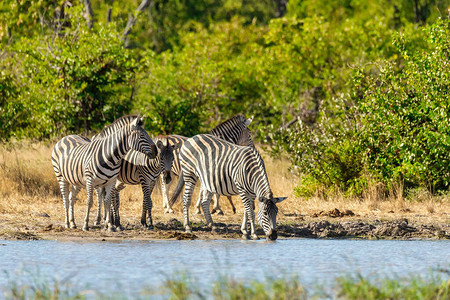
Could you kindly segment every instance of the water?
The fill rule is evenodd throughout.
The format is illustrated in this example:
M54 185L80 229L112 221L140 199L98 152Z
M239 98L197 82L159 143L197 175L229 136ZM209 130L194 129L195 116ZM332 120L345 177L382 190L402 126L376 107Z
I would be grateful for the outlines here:
M432 268L448 268L450 264L450 241L332 240L302 239L280 240L275 242L228 240L200 241L156 241L90 242L26 241L0 241L0 289L8 285L8 278L20 269L41 277L60 280L84 288L88 287L103 292L116 290L125 295L135 295L144 288L155 288L162 285L166 279L185 271L204 287L208 287L221 276L225 275L239 280L248 281L254 279L259 280L297 275L303 285L307 288L312 288L319 284L331 290L338 276L360 274L365 276L385 278L404 277L414 274L430 274Z

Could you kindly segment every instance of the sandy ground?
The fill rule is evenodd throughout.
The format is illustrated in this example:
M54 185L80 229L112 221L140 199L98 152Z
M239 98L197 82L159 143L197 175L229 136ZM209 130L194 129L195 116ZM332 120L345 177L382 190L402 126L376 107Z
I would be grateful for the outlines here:
M120 214L124 231L108 232L101 226L94 226L95 211L90 214L90 231L81 231L84 215L84 203L77 203L75 210L77 229L64 229L63 208L61 203L52 203L50 211L23 211L19 213L8 213L0 214L0 239L28 240L39 239L86 241L152 240L215 239L240 239L242 235L240 231L243 210L239 205L237 213L233 214L229 208L224 209L225 215L212 215L218 229L214 232L204 227L204 216L195 214L191 208L191 221L193 225L193 234L185 234L182 224L183 215L179 206L174 214L164 214L159 204L153 209L154 229L150 230L141 227L139 214L131 210L126 210ZM450 239L450 227L449 216L448 212L434 213L432 217L415 213L407 208L403 213L385 212L360 212L356 210L334 208L329 210L303 213L289 212L284 209L280 209L277 222L278 235L279 239L305 238L354 238L377 239ZM265 238L262 229L258 228L257 233L260 238Z

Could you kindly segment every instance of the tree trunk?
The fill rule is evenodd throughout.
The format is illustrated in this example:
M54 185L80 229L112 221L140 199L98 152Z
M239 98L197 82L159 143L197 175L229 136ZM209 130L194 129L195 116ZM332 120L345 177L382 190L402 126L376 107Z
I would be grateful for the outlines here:
M93 27L94 17L92 8L90 0L84 0L85 12L85 16L88 26L89 30L90 29Z
M114 1L115 0L111 0L110 3L110 5L107 12L107 23L110 23L111 22L112 8Z

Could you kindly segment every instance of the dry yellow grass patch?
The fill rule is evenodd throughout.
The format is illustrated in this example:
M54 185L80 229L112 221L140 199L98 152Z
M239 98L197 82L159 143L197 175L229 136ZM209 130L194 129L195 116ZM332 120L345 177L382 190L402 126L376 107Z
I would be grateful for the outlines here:
M262 152L274 196L285 196L289 198L279 205L279 218L280 222L292 220L307 220L322 212L327 212L336 208L342 211L350 210L356 214L355 218L371 219L380 218L394 218L405 217L426 222L449 222L450 210L449 195L433 196L425 192L419 195L413 200L406 200L400 187L388 196L380 196L380 187L370 187L363 199L348 199L338 193L325 199L318 197L304 199L296 197L292 191L299 180L289 170L289 163L287 159L274 159ZM6 145L0 145L0 220L12 220L16 218L26 218L31 219L44 213L50 215L53 220L63 223L64 219L64 213L61 196L51 163L51 153L54 143L23 142ZM121 194L121 204L120 211L122 221L135 224L139 224L142 205L142 192L140 186L129 186ZM182 221L181 200L175 205L176 215L164 215L162 207L161 189L156 188L152 195L154 206L153 210L154 222L164 222L174 217ZM231 208L225 198L221 198L221 206L227 217L214 217L215 220L225 222L232 221L237 223L241 222L243 207L239 197L232 197L238 213L232 216ZM86 194L83 190L79 195L79 200L75 206L75 213L76 223L80 227L83 221L86 208ZM191 221L203 221L203 217L195 215L192 207ZM91 211L91 225L96 213L96 200ZM198 192L195 191L192 201L192 206L196 203Z

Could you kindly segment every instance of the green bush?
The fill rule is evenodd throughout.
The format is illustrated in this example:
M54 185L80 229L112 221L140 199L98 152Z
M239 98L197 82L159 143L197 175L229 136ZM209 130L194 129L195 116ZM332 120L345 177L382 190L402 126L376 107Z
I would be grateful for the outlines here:
M396 35L393 44L397 47L400 57L392 56L392 61L382 60L374 65L380 69L369 67L354 70L354 85L349 92L350 96L336 97L325 106L320 107L316 123L309 123L299 118L297 125L287 128L274 130L268 137L275 145L272 150L275 155L283 150L289 153L295 170L302 174L307 174L305 184L300 184L296 191L300 195L311 195L311 187L306 187L314 180L314 186L331 191L337 189L344 191L349 195L360 195L372 180L383 181L388 189L399 183L406 188L425 187L432 192L448 189L450 181L450 166L449 162L450 138L449 82L450 74L449 62L450 42L449 21L438 20L435 24L425 27L422 34L426 42L425 48L417 48L418 43L411 43L410 39L417 40L418 32Z
M389 64L383 68L378 76L357 76L355 82L357 93L362 95L358 108L358 118L359 122L358 139L371 170L380 176L388 183L401 181L407 187L425 186L431 191L444 190L448 189L450 182L450 126L450 57L450 36L449 21L440 20L435 24L424 29L428 38L429 50L411 52L406 46L405 37L401 35L396 37L394 43L402 54L404 61L404 68L399 72L395 72L393 66Z
M7 124L21 122L26 124L25 129L8 127L8 132L2 137L7 139L11 136L38 138L49 138L71 132L88 132L102 127L106 120L111 121L131 110L131 85L136 64L129 51L123 47L123 41L113 26L100 26L96 31L88 29L79 6L71 9L66 8L64 20L53 33L31 38L25 38L8 48L10 62L15 68L15 72L1 77L2 82L6 82L6 94L0 108L9 114L2 115L2 122Z

